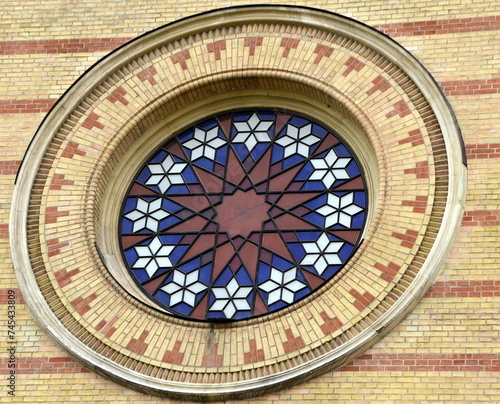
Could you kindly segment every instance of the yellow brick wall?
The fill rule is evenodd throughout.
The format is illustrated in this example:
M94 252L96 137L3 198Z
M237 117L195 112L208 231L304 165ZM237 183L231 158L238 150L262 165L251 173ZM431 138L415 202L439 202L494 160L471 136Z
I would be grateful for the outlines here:
M455 112L462 130L468 158L468 193L463 224L453 248L435 285L410 314L386 337L354 362L301 385L247 402L319 402L330 403L363 402L371 403L394 402L414 403L421 402L500 402L500 63L500 4L496 1L436 0L354 1L308 1L306 5L343 14L384 31L407 49L427 68L444 90ZM10 258L8 228L15 174L28 144L52 103L88 68L125 40L186 16L216 8L246 4L239 1L120 1L54 0L41 3L37 1L2 2L0 28L0 369L3 381L0 390L0 402L49 403L83 402L106 403L124 402L143 403L166 403L171 401L148 396L113 383L82 368L43 333L35 323L22 300ZM15 315L16 365L15 397L8 395L9 374L8 299L9 289L16 293ZM72 49L67 40L76 38L99 44L100 48ZM272 4L302 5L306 2L276 1Z

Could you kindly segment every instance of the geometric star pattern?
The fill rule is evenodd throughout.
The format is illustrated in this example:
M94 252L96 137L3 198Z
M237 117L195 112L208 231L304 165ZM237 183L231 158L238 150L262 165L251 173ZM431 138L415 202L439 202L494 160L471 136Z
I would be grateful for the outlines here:
M361 169L356 158L336 133L320 124L297 113L260 109L229 111L208 118L186 129L160 147L138 172L123 203L120 236L124 261L133 279L150 298L174 316L207 321L232 321L264 315L294 304L320 287L339 272L359 245L367 214L367 193Z

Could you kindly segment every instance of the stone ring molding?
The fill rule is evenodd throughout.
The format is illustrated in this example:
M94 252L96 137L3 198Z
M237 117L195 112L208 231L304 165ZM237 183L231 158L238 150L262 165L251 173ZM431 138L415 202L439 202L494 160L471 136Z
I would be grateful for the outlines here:
M380 32L343 16L304 7L272 6L245 6L212 11L169 24L129 42L99 61L69 88L44 119L26 153L15 184L10 225L12 256L22 295L40 327L75 358L90 369L110 379L149 394L194 400L219 400L249 397L280 389L342 366L380 340L418 303L440 271L460 225L466 189L466 167L461 136L453 111L433 78L411 54ZM135 176L157 149L197 122L235 109L286 111L309 117L336 132L355 154L364 173L368 197L367 216L359 247L335 276L307 296L282 309L264 315L232 322L198 321L175 316L147 297L130 277L119 248L120 207Z

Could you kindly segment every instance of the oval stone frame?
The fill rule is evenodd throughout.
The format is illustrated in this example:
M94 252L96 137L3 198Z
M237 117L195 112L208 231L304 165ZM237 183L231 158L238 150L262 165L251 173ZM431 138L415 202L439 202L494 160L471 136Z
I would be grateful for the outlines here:
M246 6L213 11L184 19L141 36L108 55L83 75L61 98L45 118L28 149L16 181L10 223L12 257L23 297L41 328L86 367L117 382L149 394L195 400L221 400L254 396L295 384L345 364L380 340L417 304L439 274L460 224L466 187L466 167L460 131L451 108L429 73L402 47L376 30L339 15L304 7ZM279 312L249 320L221 324L197 323L172 317L146 299L127 277L119 254L117 236L119 205L134 174L156 148L189 124L233 107L244 108L282 108L307 114L337 131L356 153L366 173L371 211L360 248L337 276L307 298Z

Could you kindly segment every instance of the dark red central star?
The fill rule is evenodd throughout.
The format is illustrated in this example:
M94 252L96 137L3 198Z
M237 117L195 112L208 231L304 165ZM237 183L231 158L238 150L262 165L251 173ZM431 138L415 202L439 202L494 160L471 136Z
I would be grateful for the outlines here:
M217 215L215 219L219 224L219 231L227 233L230 238L240 235L246 238L252 232L262 230L262 223L269 218L268 211L272 205L265 200L265 195L256 193L253 189L245 191L239 190L231 195L225 195L221 203L216 207Z

